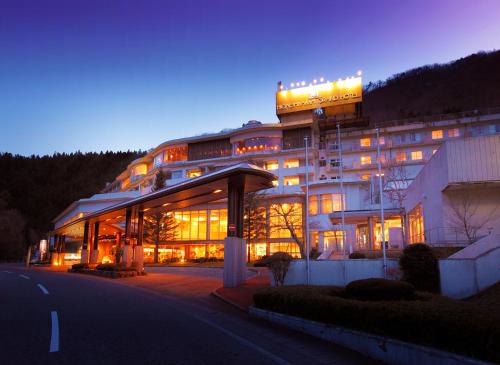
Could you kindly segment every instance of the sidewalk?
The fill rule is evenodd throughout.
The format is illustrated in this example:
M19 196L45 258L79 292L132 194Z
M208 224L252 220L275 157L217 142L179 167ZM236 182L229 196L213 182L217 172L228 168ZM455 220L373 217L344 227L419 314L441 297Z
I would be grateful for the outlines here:
M258 271L258 275L249 279L243 284L234 288L227 288L221 287L215 290L212 294L217 297L226 302L244 311L248 311L248 309L253 303L253 294L259 289L270 285L269 272L267 268L253 268L252 270Z

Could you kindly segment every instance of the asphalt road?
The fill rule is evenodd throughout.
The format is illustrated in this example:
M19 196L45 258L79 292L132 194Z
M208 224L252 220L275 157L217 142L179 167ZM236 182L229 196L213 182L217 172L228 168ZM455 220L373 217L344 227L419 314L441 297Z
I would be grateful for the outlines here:
M19 266L0 265L0 364L220 364L371 364L375 362L361 355L325 342L254 319L214 298L198 296L193 300L181 295L159 295L112 280L81 275L25 269Z

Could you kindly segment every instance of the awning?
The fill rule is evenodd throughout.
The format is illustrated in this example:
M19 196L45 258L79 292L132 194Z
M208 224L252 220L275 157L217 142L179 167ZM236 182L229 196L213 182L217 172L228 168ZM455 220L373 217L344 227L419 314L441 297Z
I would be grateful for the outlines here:
M104 222L108 224L115 224L124 219L127 210L132 208L151 214L162 211L171 211L227 198L228 194L227 189L229 180L234 177L244 178L245 184L245 193L258 191L264 189L273 188L272 182L277 179L275 175L257 166L246 163L241 163L170 186L158 191L141 196L106 208L92 213L68 223L56 229L53 233L74 236L78 236L83 234L84 223Z

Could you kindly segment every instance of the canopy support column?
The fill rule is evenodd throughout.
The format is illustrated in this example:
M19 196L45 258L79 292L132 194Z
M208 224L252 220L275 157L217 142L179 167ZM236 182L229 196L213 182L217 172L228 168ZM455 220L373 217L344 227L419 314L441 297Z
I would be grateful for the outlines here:
M243 221L244 209L243 209L245 185L245 178L241 175L230 176L228 183L228 227L227 236L224 242L224 266L223 283L224 287L235 287L240 285L246 280L246 265L245 267L246 257L245 241L243 238Z
M127 267L131 264L133 256L133 250L131 244L132 232L132 211L133 210L129 209L126 211L125 232L125 241L123 249L123 262Z
M88 246L89 226L89 222L85 222L84 227L83 241L82 245L81 256L81 263L83 264L87 264L89 259L88 250Z
M94 224L93 237L93 245L90 258L90 263L93 264L97 264L98 259L99 255L98 247L99 235L99 222L95 222Z
M142 274L143 268L144 257L143 244L144 220L144 213L145 212L141 211L138 213L137 234L137 244L134 250L134 259L136 263L137 261L137 271Z

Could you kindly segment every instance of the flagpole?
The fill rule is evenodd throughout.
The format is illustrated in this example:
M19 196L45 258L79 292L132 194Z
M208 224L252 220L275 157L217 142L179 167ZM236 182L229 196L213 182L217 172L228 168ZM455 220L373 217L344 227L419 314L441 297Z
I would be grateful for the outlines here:
M339 158L339 167L340 181L341 203L341 225L342 233L343 247L346 243L345 220L344 194L343 177L343 163L342 150L340 132L340 125L338 122L337 127L337 139ZM349 253L352 253L352 248L349 243Z
M306 259L307 285L311 284L310 283L310 250L309 227L309 164L308 151L309 147L308 138L307 136L304 138L305 142L305 147L306 151L305 158L306 186L306 204L305 210L306 210L305 214L306 222L305 221L306 228L305 232L306 238L305 240L306 244Z
M377 147L377 154L378 172L379 184L380 206L382 238L383 264L384 278L388 277L387 276L387 260L386 256L385 233L384 209L383 199L382 176L381 162L380 143L379 129L376 127Z

